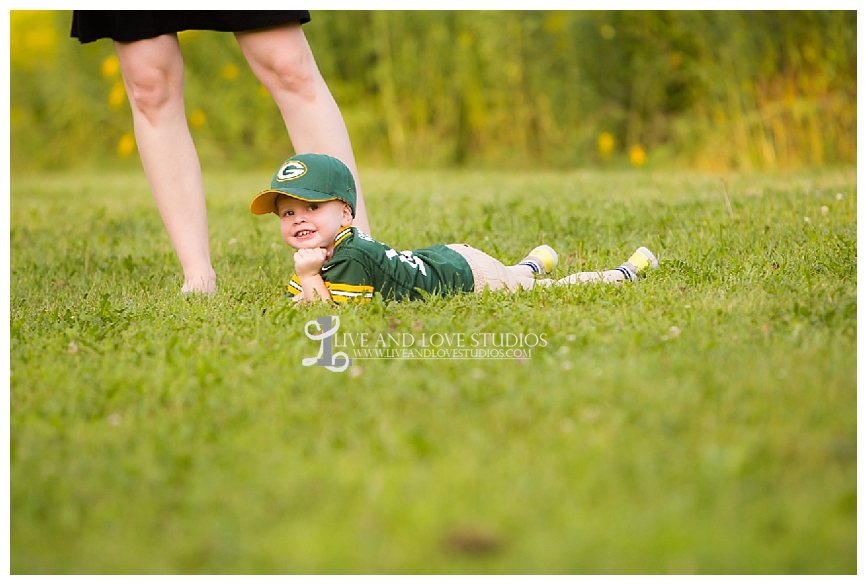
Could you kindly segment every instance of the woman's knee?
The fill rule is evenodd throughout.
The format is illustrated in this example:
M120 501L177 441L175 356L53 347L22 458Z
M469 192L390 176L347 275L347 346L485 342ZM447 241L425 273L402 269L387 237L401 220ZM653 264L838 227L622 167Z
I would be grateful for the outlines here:
M137 110L149 117L183 102L183 84L182 77L179 81L170 71L164 68L151 66L136 67L125 74L124 78L126 83L131 105Z
M163 35L158 37L130 43L115 43L116 48L124 80L133 109L143 113L148 116L156 115L167 107L183 106L183 61L175 35Z
M272 94L277 93L289 94L294 97L309 100L314 99L316 94L320 75L312 55L302 51L291 53L272 53L267 61L260 64L264 70L265 77L262 81Z

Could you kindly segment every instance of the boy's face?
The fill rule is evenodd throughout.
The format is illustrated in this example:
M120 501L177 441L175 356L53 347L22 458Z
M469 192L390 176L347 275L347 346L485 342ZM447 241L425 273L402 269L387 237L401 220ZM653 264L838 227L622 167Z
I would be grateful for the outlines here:
M352 224L352 216L350 207L344 201L334 200L323 202L308 202L281 195L277 199L276 203L281 223L281 233L284 240L290 246L296 249L311 248L324 248L329 251L333 250L334 240L339 230Z

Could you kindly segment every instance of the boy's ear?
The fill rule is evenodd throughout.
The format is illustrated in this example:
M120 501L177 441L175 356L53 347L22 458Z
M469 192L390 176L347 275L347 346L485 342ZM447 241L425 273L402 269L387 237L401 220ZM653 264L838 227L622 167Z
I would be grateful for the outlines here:
M343 210L342 227L346 227L352 224L353 219L351 207L350 208L349 204L344 203Z

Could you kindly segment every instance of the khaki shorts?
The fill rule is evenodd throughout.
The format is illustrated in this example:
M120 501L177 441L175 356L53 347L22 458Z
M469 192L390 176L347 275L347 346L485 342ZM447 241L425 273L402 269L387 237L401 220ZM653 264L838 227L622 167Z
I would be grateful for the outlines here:
M478 293L488 287L491 291L505 288L514 292L520 287L527 289L533 288L537 284L535 278L522 276L489 255L466 244L450 244L446 246L457 252L466 260L470 267L474 278L474 291Z

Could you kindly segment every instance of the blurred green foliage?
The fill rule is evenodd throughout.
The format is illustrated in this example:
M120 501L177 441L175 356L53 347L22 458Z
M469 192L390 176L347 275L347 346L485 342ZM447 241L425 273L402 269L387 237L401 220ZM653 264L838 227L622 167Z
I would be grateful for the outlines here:
M549 167L650 165L714 170L783 169L856 161L856 11L717 12L713 11L318 11L304 28L322 72L343 112L357 157L363 165L416 167L493 166L521 159ZM137 166L131 118L111 40L82 45L69 37L71 11L11 11L11 163L14 171L90 165L98 168ZM277 108L250 70L231 34L190 30L180 34L186 66L186 103L191 127L204 167L269 168L292 150Z

